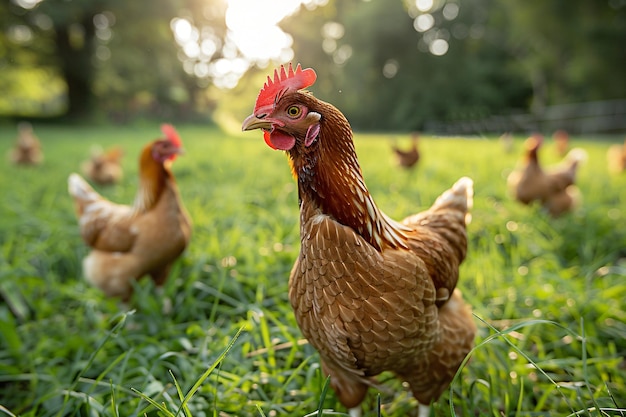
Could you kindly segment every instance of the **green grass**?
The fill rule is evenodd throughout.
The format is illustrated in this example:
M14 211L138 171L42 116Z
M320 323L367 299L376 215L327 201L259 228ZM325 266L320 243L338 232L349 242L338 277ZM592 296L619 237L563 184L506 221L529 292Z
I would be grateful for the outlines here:
M187 153L176 161L174 168L184 201L194 223L192 242L159 295L148 279L139 282L129 306L107 298L83 281L79 262L88 251L80 238L66 184L68 173L76 171L92 145L124 145L125 180L119 185L98 190L116 202L131 203L136 187L136 156L142 145L159 134L158 126L108 127L34 126L43 143L46 161L36 168L0 164L0 188L4 200L0 208L0 414L27 416L289 416L320 415L318 408L346 413L321 374L315 349L303 342L287 299L287 277L299 248L297 192L284 155L266 147L258 132L234 137L206 127L180 126ZM479 331L472 357L434 408L435 415L539 416L546 415L626 415L626 175L610 176L606 170L605 153L609 143L594 137L574 138L574 145L585 147L590 157L578 175L584 205L575 213L553 220L536 207L522 207L507 197L505 177L518 160L523 138L517 138L514 153L506 154L496 139L426 138L421 141L422 160L416 172L399 171L388 148L391 136L357 135L356 144L366 181L379 206L395 219L427 207L462 174L475 180L475 203L469 233L469 254L461 270L460 289L473 307ZM389 374L380 376L386 388L379 393L371 390L364 404L365 416L378 416L378 400L383 416L410 416L416 404L405 387ZM0 127L0 154L5 155L14 140L13 126ZM548 164L559 160L549 141L541 158Z

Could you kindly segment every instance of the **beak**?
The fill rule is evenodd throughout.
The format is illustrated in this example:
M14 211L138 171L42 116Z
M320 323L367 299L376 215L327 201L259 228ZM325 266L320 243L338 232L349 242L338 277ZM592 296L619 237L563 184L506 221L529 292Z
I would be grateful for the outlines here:
M255 129L271 129L272 125L270 121L259 118L254 114L249 115L244 121L242 125L242 131L247 131Z
M176 147L166 156L166 160L168 160L171 162L175 160L179 155L183 155L186 153L184 148L180 147Z

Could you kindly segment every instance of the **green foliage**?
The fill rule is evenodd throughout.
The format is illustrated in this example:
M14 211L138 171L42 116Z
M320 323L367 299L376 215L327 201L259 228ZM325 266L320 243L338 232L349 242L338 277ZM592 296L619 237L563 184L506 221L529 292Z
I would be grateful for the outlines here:
M166 1L75 0L71 2L60 0L40 0L27 9L14 2L0 5L0 69L3 75L0 79L0 116L66 116L83 121L90 116L107 117L118 122L150 116L182 120L201 119L194 111L202 96L198 80L185 71L178 57L179 50L170 27L171 20L180 16L192 18L199 27L209 26L219 39L224 38L226 29L221 9L221 20L214 18L211 7L192 0ZM53 91L47 94L40 92L51 87ZM210 59L221 58L221 51ZM39 75L45 70L47 77Z
M426 50L424 38L428 35L415 30L412 17L407 12L407 2L365 2L353 0L351 7L336 5L334 16L330 16L322 10L309 13L318 15L318 27L331 20L344 26L345 35L337 40L337 50L329 54L331 63L341 48L351 48L351 56L344 62L339 62L340 71L332 64L311 53L309 33L302 33L298 15L285 23L288 32L293 30L296 57L306 65L314 66L320 74L320 85L313 88L319 96L341 108L359 130L394 130L399 131L420 130L428 120L476 119L511 108L525 108L529 103L532 91L526 76L507 64L511 58L504 47L492 43L491 39L470 37L467 32L472 27L484 30L487 25L494 33L503 29L495 17L502 13L495 4L488 20L484 10L493 6L489 0L466 0L460 3L459 17L451 21L443 18L442 9L446 2L436 2L431 12L436 23L429 35L439 33L451 45L445 56L434 56ZM383 69L387 65L395 66L398 73L385 76Z
M415 1L393 1L331 0L328 6L294 16L281 24L293 35L296 60L315 68L321 76L313 91L345 112L358 130L377 131L404 131L424 129L425 121L474 120L509 111L541 111L548 105L613 99L626 97L624 78L614 76L622 70L619 62L625 59L622 41L626 35L626 6L616 1L554 0L541 2L506 2L490 0L437 0L428 11L416 12ZM428 52L427 40L433 38L444 39L449 45L446 55L436 56ZM435 21L432 29L419 33L414 29L412 17L427 15ZM329 22L342 25L344 34L336 40L324 35L324 25ZM458 5L458 15L452 19L444 17L445 6ZM384 75L385 65L393 65L398 73ZM338 44L324 53L321 46L328 42ZM344 47L351 51L346 60L338 53Z
M98 127L34 126L46 153L43 165L35 167L0 166L0 188L3 192L0 220L0 413L24 416L200 416L346 415L320 370L317 352L301 340L287 297L287 278L299 247L297 192L283 153L267 149L259 134L232 136L201 126L179 127L187 153L176 161L174 168L184 202L195 224L192 241L160 293L148 280L140 280L128 306L106 298L82 279L80 260L88 252L79 235L71 201L66 191L67 176L89 155L91 145L124 146L124 183L99 190L113 201L130 203L135 195L138 149L159 134L158 126ZM387 135L358 135L356 145L367 184L381 209L396 219L424 208L463 174L475 180L475 196L468 257L462 267L460 285L466 300L473 306L479 331L471 358L435 407L435 415L602 415L621 415L626 407L626 325L626 228L626 176L611 176L606 172L605 153L609 143L593 137L573 138L573 145L585 147L590 157L578 176L584 204L577 212L553 220L536 207L521 206L508 198L504 180L522 152L521 138L517 138L514 153L506 154L496 140L488 138L423 138L420 142L423 157L415 172L400 171L394 164ZM402 416L413 413L416 403L403 385L385 373L381 392L372 389L363 405L367 415ZM547 142L542 159L548 164L558 161L553 146ZM13 137L13 127L0 127L0 137ZM12 144L2 141L0 151L4 155Z
M626 83L623 79L614 77L612 68L616 68L617 60L624 59L624 52L617 40L626 38L626 8L623 3L611 2L590 2L583 0L555 0L544 2L511 2L501 3L505 18L504 23L509 30L502 34L501 42L509 47L510 54L518 63L533 85L535 105L538 111L548 104L614 99L626 97ZM608 41L615 38L616 42Z
M514 110L539 112L547 105L626 98L626 77L620 77L626 57L622 44L626 36L626 8L623 1L554 0L541 2L506 2L491 0L437 0L431 9L417 13L416 1L402 0L385 1L333 0L311 10L313 1L280 24L293 38L294 59L315 68L321 76L312 90L344 110L358 130L422 130L427 121L473 120ZM232 93L213 89L214 64L224 57L227 61L243 57L229 35L225 20L226 2L222 0L132 0L42 0L26 10L19 1L4 1L0 7L0 115L18 116L70 114L84 120L89 110L116 122L158 117L186 121L205 120L217 107L230 109ZM200 50L216 50L185 53L176 43L170 25L174 18L185 18L196 30L192 35ZM435 56L428 52L427 38L446 40L450 47L444 56ZM413 26L417 14L428 14L435 22L431 29L418 33ZM325 33L326 24L337 24L343 29L333 37ZM448 5L458 6L458 16L445 16L444 9ZM249 79L257 76L257 65L250 61ZM382 74L386 65L396 66L397 74ZM53 92L45 94L52 76Z
M20 108L20 114L25 117L57 116L62 113L66 105L66 87L56 72L37 67L29 67L25 66L20 68L6 68L3 72L0 81L0 90L6 93L0 100L0 114L14 114L16 108Z

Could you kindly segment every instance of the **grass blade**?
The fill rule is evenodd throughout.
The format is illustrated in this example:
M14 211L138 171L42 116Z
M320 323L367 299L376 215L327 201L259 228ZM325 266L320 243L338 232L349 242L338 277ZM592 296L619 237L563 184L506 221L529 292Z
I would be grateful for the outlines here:
M187 403L213 371L223 360L234 345L236 341L246 326L242 326L233 337L227 346L219 356L205 372L201 376L192 387L184 398L181 405L174 416L178 416L183 408L186 408Z

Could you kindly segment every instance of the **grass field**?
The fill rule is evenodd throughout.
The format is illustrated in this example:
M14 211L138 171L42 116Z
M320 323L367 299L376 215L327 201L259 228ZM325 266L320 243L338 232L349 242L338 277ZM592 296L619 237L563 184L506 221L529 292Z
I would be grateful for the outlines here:
M115 202L131 203L135 193L138 149L161 132L157 125L128 127L34 126L44 146L45 164L35 167L0 166L0 414L27 416L289 416L320 415L345 415L343 409L321 375L318 356L312 347L303 342L287 299L287 277L299 248L297 192L284 155L267 147L258 132L234 137L209 127L179 126L187 154L176 161L174 168L184 202L194 222L193 240L159 295L148 279L140 281L128 306L107 298L83 281L80 263L87 250L80 238L66 184L68 173L76 171L92 145L124 145L125 180L118 186L98 189ZM551 220L539 208L518 206L506 193L505 178L520 156L523 137L516 138L514 153L506 154L497 139L422 138L420 167L410 174L395 167L389 146L390 135L357 135L356 144L367 184L381 209L396 219L427 207L460 176L469 175L475 180L475 196L468 257L462 267L459 286L474 310L479 330L471 359L436 405L432 415L485 416L626 415L626 175L608 175L606 163L607 138L573 138L573 145L585 147L590 157L578 175L584 203L577 212ZM380 376L386 387L379 393L371 390L364 404L365 415L382 416L414 416L415 400L390 374ZM0 152L4 157L16 136L14 126L0 126ZM552 142L547 141L542 158L547 164L558 161Z

